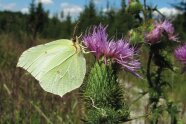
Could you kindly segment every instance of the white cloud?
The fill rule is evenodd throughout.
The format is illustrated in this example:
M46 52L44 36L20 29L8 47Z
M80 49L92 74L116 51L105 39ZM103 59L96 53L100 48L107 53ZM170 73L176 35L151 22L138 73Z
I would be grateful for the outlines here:
M3 10L14 10L15 6L16 8L16 3L11 3L7 4L0 4L0 8Z
M37 2L40 2L44 4L52 4L53 2L53 0L37 0Z
M167 17L170 17L175 16L179 14L182 14L182 12L174 8L162 7L164 8L160 8L159 11L164 15ZM153 13L156 17L160 15L156 12Z
M28 14L29 12L29 8L22 8L21 11L23 14Z
M55 16L53 14L49 13L49 18L53 18Z
M104 8L102 11L105 13L109 12L111 9L109 8Z
M84 9L80 6L72 4L66 3L61 3L61 5L60 5L63 12L64 12L64 16L67 16L69 14L74 17L74 16L78 16L80 12L84 11L82 10Z
M94 3L97 4L101 2L103 0L94 0Z

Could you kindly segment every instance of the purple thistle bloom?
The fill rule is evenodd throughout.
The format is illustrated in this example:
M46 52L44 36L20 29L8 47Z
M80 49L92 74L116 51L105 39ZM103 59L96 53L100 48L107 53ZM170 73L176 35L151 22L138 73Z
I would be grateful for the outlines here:
M154 25L154 29L152 31L145 35L145 40L146 42L151 44L155 44L160 42L162 37L165 36L167 36L169 40L173 41L177 41L177 35L175 35L174 27L173 27L172 23L168 22L170 21L165 20L165 21L159 23L155 23Z
M166 20L163 22L162 23L160 26L164 29L164 31L167 33L169 40L173 41L177 41L177 35L175 35L175 31L172 23L170 23L170 22Z
M136 72L136 70L140 68L140 63L139 61L134 59L135 54L135 50L132 46L131 48L129 44L126 40L119 40L116 42L112 40L110 41L108 41L108 35L106 32L106 27L104 27L101 25L98 26L93 28L93 32L88 34L89 35L85 35L83 39L83 42L88 49L95 55L98 60L102 57L105 59L105 64L108 64L108 60L111 60L111 62L115 62L121 65L125 70L129 71L135 75L139 77L140 77Z
M130 47L129 43L125 40L121 40L123 39L116 41L118 42L114 42L112 41L107 43L107 46L105 50L104 57L107 64L107 60L110 59L115 62L121 65L123 69L124 69L131 72L132 73L137 76L140 77L136 72L136 70L140 68L140 63L139 61L134 59L135 53L135 51L133 47Z
M87 33L89 34L83 37L83 42L88 49L92 52L93 52L93 53L96 57L98 59L103 55L105 47L106 47L106 43L107 43L108 36L106 32L106 27L104 27L100 24L99 26L93 28L93 32L91 33Z
M162 34L163 30L160 28L156 28L154 29L149 33L145 35L145 41L150 44L154 44L159 43L162 36Z
M177 48L175 51L175 55L176 59L180 61L184 64L186 64L186 44L182 46Z
M186 44L182 46L177 48L175 51L175 56L177 60L184 64L184 67L183 72L185 72L186 70Z

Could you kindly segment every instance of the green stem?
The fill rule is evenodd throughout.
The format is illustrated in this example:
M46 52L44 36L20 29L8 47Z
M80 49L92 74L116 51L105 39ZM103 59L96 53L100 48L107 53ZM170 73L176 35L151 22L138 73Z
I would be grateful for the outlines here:
M153 87L153 84L151 78L151 68L150 68L153 54L152 50L150 50L147 64L147 75L146 73L147 80L149 84L149 87Z
M134 104L143 97L149 92L144 92L130 104L130 106Z
M158 92L162 92L160 91L161 85L161 81L160 83L161 78L161 74L163 70L163 67L158 67L157 73L156 84L156 89Z
M164 15L157 9L155 9L156 13L157 11L159 15L160 14L163 18L166 18L165 15Z
M144 19L146 23L147 13L147 9L146 0L144 0L144 11L143 9Z
M151 73L151 66L152 58L154 54L153 55L153 50L151 46L150 49L147 65L147 73L146 75L150 90L151 88L153 93L154 91L153 95L154 93L156 94L154 98L154 95L151 96L151 94L149 100L151 106L152 104L152 112L154 113L156 111L159 100L161 93L161 86L160 81L161 77L161 73L163 69L162 67L159 67L156 73L157 73L157 76L155 80L153 82L151 76L152 76ZM150 119L150 124L157 124L158 122L158 118L159 117L155 118L151 120Z
M146 11L146 6L147 8L146 4L146 0L144 0L144 7Z

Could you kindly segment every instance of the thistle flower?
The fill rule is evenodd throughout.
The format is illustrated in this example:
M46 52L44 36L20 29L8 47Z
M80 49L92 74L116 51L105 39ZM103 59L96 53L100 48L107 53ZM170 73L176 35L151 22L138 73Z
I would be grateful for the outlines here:
M175 35L175 31L173 25L173 24L166 20L159 26L162 26L163 30L164 29L168 36L168 39L172 41L177 41L177 35Z
M100 23L100 25L96 27L96 25L93 29L93 32L91 33L89 32L87 36L86 34L83 38L83 42L85 45L96 57L98 59L103 55L105 47L106 47L106 43L107 43L108 36L106 32L106 28L108 27L103 27Z
M154 25L154 29L152 31L145 35L145 41L150 44L155 44L160 42L162 37L165 36L167 36L169 40L173 41L177 41L177 35L175 35L174 27L173 27L172 23L168 22L170 21L165 20L165 21L159 23L155 23Z
M185 73L186 69L186 44L182 46L177 48L175 51L175 56L177 60L184 64L184 69L183 70Z
M93 52L97 59L100 59L102 56L105 60L105 64L108 64L108 60L110 60L119 64L126 70L131 72L137 76L139 76L136 72L136 70L140 68L140 64L139 61L134 59L135 54L135 49L132 47L130 47L129 43L125 40L122 39L117 41L111 40L110 42L108 39L108 35L106 32L106 27L104 27L101 25L97 26L99 27L94 27L92 33L90 33L83 38L83 42L88 49Z
M105 62L107 63L107 60L110 59L114 62L115 62L121 65L123 69L124 69L131 72L132 73L137 76L140 77L136 72L136 70L140 68L140 63L139 61L134 59L135 54L135 50L134 47L130 47L129 43L128 42L128 41L121 39L117 41L116 42L112 41L108 43L107 42L107 46L104 53Z
M155 44L160 42L162 35L163 30L160 28L156 28L154 29L149 33L145 35L145 41L150 44Z

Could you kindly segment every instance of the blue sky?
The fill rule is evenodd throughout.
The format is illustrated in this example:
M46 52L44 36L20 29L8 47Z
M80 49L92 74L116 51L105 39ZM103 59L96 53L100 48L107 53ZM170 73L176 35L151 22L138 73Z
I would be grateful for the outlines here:
M77 16L83 9L85 5L90 1L88 0L35 0L37 1L41 1L43 4L45 9L50 11L51 15L57 13L58 13L63 10L65 14L69 13L73 16ZM30 3L31 3L31 0L0 0L0 8L1 12L3 10L20 11L24 12L24 13L28 12L28 8ZM166 11L168 12L169 10L167 9L171 9L170 3L180 2L182 0L147 0L148 4L155 5L157 5L159 9L164 9L165 13ZM94 0L96 5L98 9L104 9L106 6L107 0ZM120 7L120 4L121 0L108 0L113 7L116 8Z

